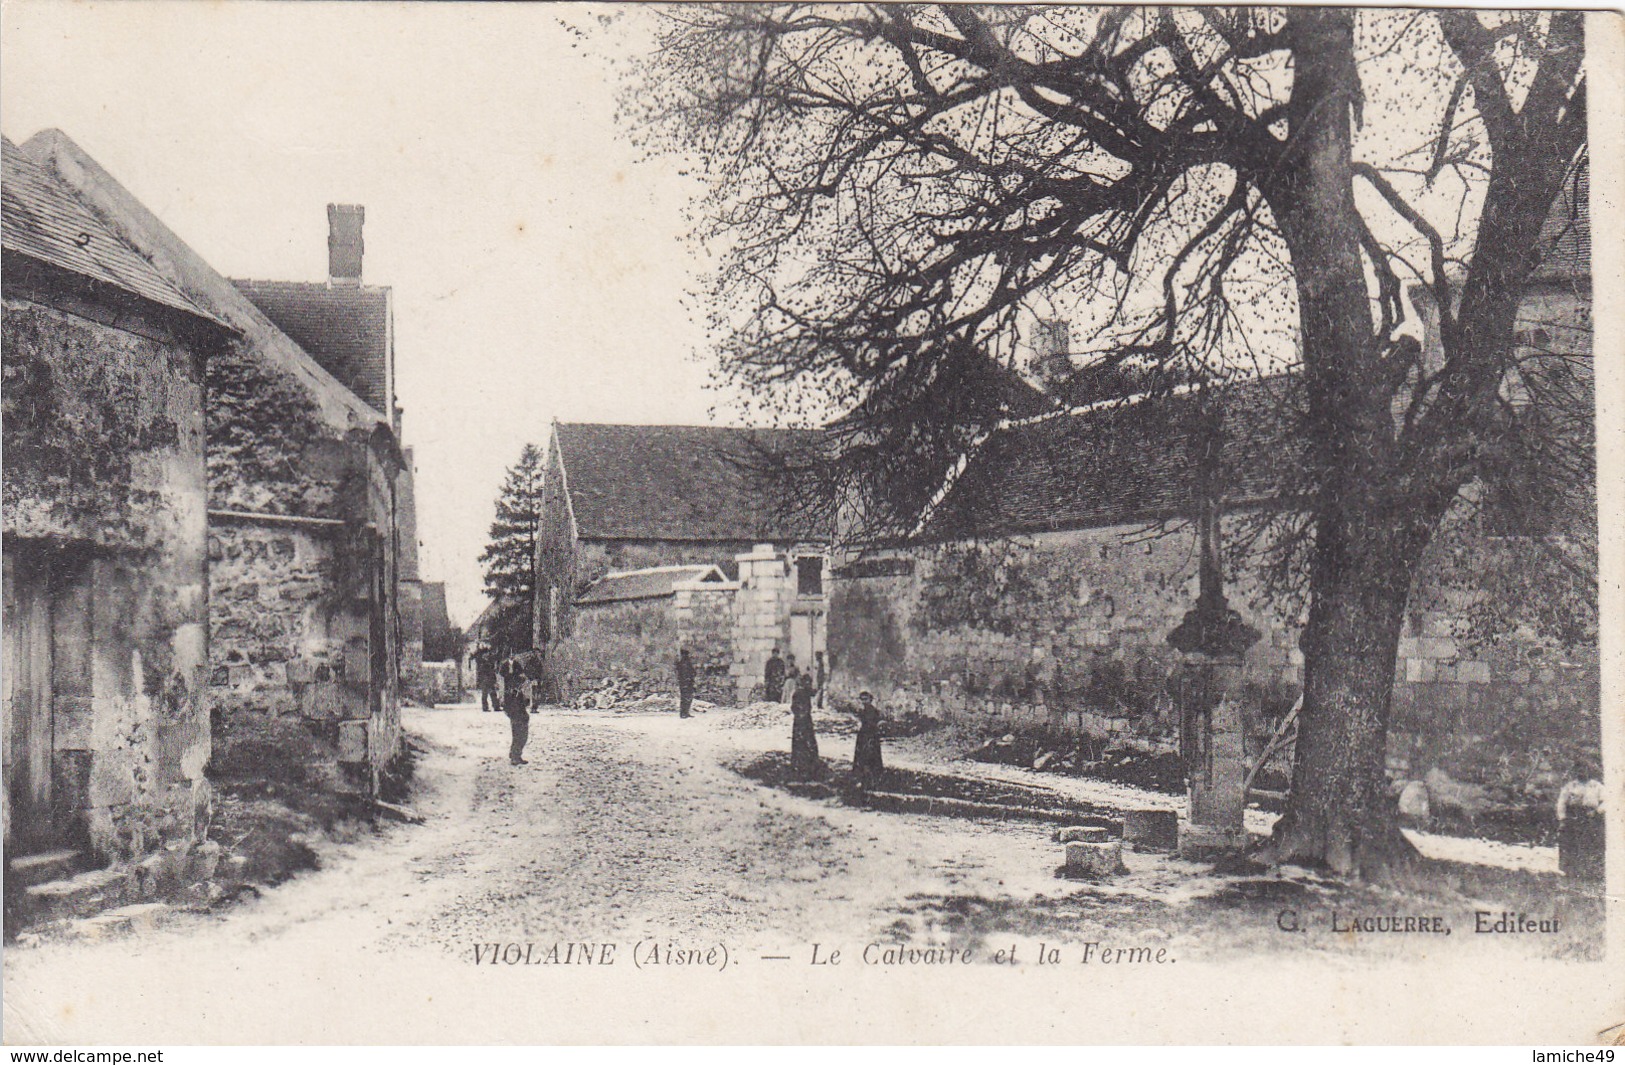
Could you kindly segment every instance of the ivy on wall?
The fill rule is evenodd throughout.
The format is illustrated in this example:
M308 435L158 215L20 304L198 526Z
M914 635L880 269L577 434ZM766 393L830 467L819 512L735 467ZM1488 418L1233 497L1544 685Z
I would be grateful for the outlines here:
M257 357L237 345L211 359L207 369L206 433L211 506L221 509L242 509L324 517L339 492L338 483L344 479L343 463L336 454L334 433L322 422L315 402L290 379L268 372Z
M994 544L971 543L947 545L940 549L928 574L922 582L920 608L913 621L920 632L944 631L963 625L1008 635L1015 631L1017 620L1007 608L1008 603L1029 602L1039 594L1038 584L1023 556L1025 547L1007 540Z
M48 500L49 522L58 531L107 543L141 543L150 535L145 516L164 499L155 482L142 483L131 460L138 454L181 447L181 428L160 403L169 390L162 378L170 360L159 343L24 303L7 303L0 349L4 352L3 420L6 467L3 501L9 513L33 509Z

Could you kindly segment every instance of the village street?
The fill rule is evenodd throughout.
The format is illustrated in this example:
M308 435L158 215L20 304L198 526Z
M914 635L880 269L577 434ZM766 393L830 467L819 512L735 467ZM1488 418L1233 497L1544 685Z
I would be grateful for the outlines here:
M1160 855L1126 854L1130 874L1108 884L1083 884L1056 877L1060 856L1049 826L877 812L788 795L743 778L729 767L787 743L786 728L725 728L734 711L718 710L692 718L549 709L535 716L528 767L506 764L507 719L467 705L406 713L420 752L412 802L424 824L391 824L350 844L320 843L322 868L212 912L176 913L130 935L99 941L47 939L6 952L5 997L11 1037L51 1042L159 1041L180 1022L198 1039L239 1042L444 1039L448 1022L469 1040L565 1037L585 1018L557 1006L575 999L589 1008L608 981L639 980L668 992L670 1009L705 988L732 996L807 973L814 945L842 951L852 979L930 975L952 965L994 963L994 950L1015 947L1018 971L1036 972L1041 941L1077 965L1086 942L1166 950L1164 965L1269 953L1328 974L1327 962L1430 957L1430 964L1568 950L1569 934L1536 945L1487 935L1432 938L1283 933L1275 926L1283 906L1321 923L1329 906L1356 913L1441 912L1465 934L1473 923L1464 897L1419 899L1296 877L1222 877ZM555 945L591 944L593 965L539 964ZM530 965L491 964L488 944L528 944ZM941 761L926 744L904 740L893 746L905 765ZM827 736L822 753L834 764L850 755L850 736ZM896 946L936 949L901 965L881 951ZM688 966L664 969L668 947L691 952ZM553 1003L548 1009L508 1009L507 999Z

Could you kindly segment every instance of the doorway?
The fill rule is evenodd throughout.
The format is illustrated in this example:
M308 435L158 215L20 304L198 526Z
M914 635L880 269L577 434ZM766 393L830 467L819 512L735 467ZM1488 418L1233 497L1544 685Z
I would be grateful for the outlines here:
M5 544L3 564L4 599L3 652L0 673L4 711L4 755L5 847L8 856L36 853L62 846L70 834L71 796L58 794L54 752L59 713L90 708L91 627L90 565L84 555L32 540Z

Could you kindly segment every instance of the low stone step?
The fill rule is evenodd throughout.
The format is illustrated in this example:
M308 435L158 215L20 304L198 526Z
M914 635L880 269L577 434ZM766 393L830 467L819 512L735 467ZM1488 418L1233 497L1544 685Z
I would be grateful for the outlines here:
M120 905L133 897L134 887L129 870L104 869L81 873L68 879L56 880L27 887L24 892L24 918L28 923L89 915Z
M1119 824L1108 817L1080 813L1074 810L1021 806L943 797L868 790L863 797L863 803L873 809L941 816L1014 820L1029 820L1062 824L1066 826L1091 825L1116 830Z
M81 871L85 862L81 851L70 849L59 849L10 859L7 863L7 878L19 887L29 887L53 881L66 879Z

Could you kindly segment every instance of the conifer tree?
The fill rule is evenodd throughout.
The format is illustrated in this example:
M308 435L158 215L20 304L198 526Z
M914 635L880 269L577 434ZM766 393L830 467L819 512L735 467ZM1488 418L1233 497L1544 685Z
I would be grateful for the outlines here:
M535 588L534 562L543 495L544 462L542 450L527 442L516 464L510 467L496 502L496 516L490 528L490 540L479 559L484 568L485 590L492 599L501 603L492 632L486 635L512 651L528 647Z

